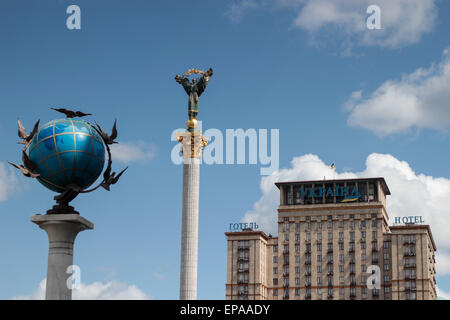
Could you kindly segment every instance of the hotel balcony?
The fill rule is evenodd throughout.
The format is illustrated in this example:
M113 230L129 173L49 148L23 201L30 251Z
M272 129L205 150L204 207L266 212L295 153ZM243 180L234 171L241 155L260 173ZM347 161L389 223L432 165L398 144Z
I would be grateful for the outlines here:
M416 253L412 251L407 251L409 252L405 252L404 255L405 256L415 256L416 254Z
M404 268L416 268L416 263L408 263L410 264L406 264L405 263Z
M249 246L238 246L238 250L241 251L245 250L249 250Z
M415 280L416 279L416 275L405 275L405 280Z
M238 262L248 262L249 260L249 258L247 257L238 257Z

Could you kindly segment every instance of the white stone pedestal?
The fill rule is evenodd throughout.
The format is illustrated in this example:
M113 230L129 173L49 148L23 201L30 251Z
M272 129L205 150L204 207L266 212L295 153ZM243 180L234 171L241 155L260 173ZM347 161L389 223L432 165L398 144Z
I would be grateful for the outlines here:
M78 233L86 229L90 230L94 227L93 223L80 216L81 215L70 213L72 214L55 214L33 215L30 220L46 231L49 241L49 247L46 290L46 300L72 300L72 290L67 284L67 280L72 275L67 273L67 268L73 264L73 247L75 239Z

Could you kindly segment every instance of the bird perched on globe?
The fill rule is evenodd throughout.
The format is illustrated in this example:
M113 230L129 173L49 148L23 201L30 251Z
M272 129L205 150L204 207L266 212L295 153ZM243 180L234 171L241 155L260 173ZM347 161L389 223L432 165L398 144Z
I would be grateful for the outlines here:
M19 118L18 122L20 143L25 145L22 151L23 166L8 162L19 170L27 177L35 178L44 186L50 190L60 194L54 197L58 204L46 213L77 213L69 204L78 194L91 192L101 187L109 191L111 185L117 183L121 175L126 171L128 167L123 170L118 174L112 172L112 158L109 145L116 143L117 134L116 121L114 123L111 135L106 133L97 122L95 126L80 118L90 115L79 111L73 111L63 108L58 109L52 108L54 110L65 114L66 118L53 120L48 122L38 129L39 121L35 125L32 131L28 135ZM105 164L105 152L108 156L107 167L103 174L103 180L96 186L89 189L101 175Z

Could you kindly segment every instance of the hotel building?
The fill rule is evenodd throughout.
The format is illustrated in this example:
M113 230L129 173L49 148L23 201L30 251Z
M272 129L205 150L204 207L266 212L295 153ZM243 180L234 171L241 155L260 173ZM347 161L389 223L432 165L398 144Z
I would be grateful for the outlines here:
M410 224L390 226L386 204L386 197L390 192L384 178L283 182L275 183L280 191L280 204L278 208L278 237L274 237L263 232L250 229L234 232L226 232L227 242L227 271L226 300L248 299L263 299L318 300L322 299L345 300L351 299L424 300L436 299L435 260L436 248L429 225L419 224Z

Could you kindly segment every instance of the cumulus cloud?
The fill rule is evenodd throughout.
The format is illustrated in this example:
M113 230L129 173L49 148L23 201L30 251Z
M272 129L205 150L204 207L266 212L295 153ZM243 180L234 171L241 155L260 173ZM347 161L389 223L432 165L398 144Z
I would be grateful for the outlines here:
M73 300L147 300L152 298L146 294L136 286L117 281L111 281L106 283L99 282L95 282L88 285L81 283L79 289L73 289L72 294ZM45 294L46 278L40 282L38 287L31 295L25 296L18 296L11 298L14 300L41 300L45 299Z
M378 46L395 48L413 44L419 42L423 35L431 31L435 24L438 11L434 0L379 0L375 3L371 0L280 0L272 1L270 6L266 0L242 0L233 2L230 6L227 15L233 22L239 21L250 10L262 7L282 8L296 12L296 17L293 23L294 27L307 31L316 44L331 39L342 42L347 49L355 45ZM381 14L381 30L368 30L366 23L368 16L366 9L373 4L379 5Z
M404 76L397 80L388 80L364 99L361 91L354 92L345 105L345 109L349 111L348 124L352 126L359 126L370 130L380 136L406 131L412 128L429 128L444 131L450 126L450 49L446 48L443 53L442 61L427 68L420 68L411 73Z
M450 300L450 292L443 291L443 290L438 287L436 289L438 298L446 300Z
M8 168L9 164L6 164L2 162L0 162L0 202L5 201L6 201L9 196L15 191L17 190L18 186L18 181L16 176L13 172L12 169Z
M242 0L240 1L235 1L231 3L228 9L225 13L225 15L231 22L236 23L240 22L246 13L251 9L255 9L255 8L259 7L259 3L257 1L253 0Z
M125 163L130 163L134 162L143 163L147 162L154 158L156 152L153 144L142 141L135 142L121 142L118 144L112 144L111 149L113 159Z
M332 179L351 178L384 177L392 194L387 199L387 209L392 224L394 216L409 216L414 215L423 216L426 223L431 225L432 231L438 250L436 257L437 263L437 271L439 275L450 274L450 235L447 230L450 223L450 208L447 203L450 198L450 180L442 177L434 177L414 172L407 162L399 160L391 155L372 153L366 158L366 168L360 172L339 172L333 170L316 155L308 154L293 158L290 168L278 170L271 175L261 179L262 196L254 205L253 209L245 213L243 221L248 222L257 222L263 231L277 234L277 208L279 204L279 190L273 183L280 181L311 180Z

